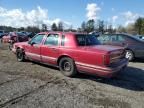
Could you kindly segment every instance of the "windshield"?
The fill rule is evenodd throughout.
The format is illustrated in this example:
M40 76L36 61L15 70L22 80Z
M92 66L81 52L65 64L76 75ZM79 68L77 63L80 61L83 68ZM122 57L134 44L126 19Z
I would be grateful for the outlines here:
M100 43L96 37L95 35L81 34L80 35L76 35L76 38L79 46L89 46L96 45L100 45Z

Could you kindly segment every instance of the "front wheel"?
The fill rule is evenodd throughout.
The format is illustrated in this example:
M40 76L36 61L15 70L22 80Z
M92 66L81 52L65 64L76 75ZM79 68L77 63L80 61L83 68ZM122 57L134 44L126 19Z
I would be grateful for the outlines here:
M132 51L130 50L126 50L126 54L125 57L130 61L132 61L134 59L134 55Z
M21 62L25 61L25 57L24 52L20 49L19 48L16 52L17 59L20 63Z
M74 62L71 58L65 57L61 59L59 63L60 70L62 73L63 74L68 77L72 77L76 75L77 74L77 70Z

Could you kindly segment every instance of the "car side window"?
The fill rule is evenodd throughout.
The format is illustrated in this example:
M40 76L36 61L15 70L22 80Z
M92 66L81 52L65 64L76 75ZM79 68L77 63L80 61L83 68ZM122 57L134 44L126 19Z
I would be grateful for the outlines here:
M118 35L118 41L122 42L126 41L125 40L124 36L120 35Z
M112 36L106 35L102 35L98 37L98 40L102 43L106 43L110 41L111 37Z
M54 46L58 46L58 38L59 38L58 34L49 34L44 44L47 45Z
M43 34L39 34L37 35L33 38L32 39L30 42L31 43L40 44L41 43L43 38L45 35Z
M112 35L111 38L112 43L113 42L117 42L118 40L118 39L117 35Z

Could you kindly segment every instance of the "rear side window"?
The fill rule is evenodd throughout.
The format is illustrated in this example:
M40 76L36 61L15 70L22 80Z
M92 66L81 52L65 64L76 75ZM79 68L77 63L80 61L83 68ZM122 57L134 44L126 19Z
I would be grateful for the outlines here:
M48 36L44 44L46 45L57 46L58 46L58 38L59 38L58 34L52 34L48 35Z
M86 46L99 45L100 43L97 39L95 35L88 35L82 34L84 35L79 34L81 35L76 35L77 42L79 46Z
M123 42L125 41L125 39L123 35L118 35L118 41Z
M111 37L111 41L114 42L118 41L118 36L116 35L112 35Z
M65 36L63 34L62 37L61 46L65 46Z

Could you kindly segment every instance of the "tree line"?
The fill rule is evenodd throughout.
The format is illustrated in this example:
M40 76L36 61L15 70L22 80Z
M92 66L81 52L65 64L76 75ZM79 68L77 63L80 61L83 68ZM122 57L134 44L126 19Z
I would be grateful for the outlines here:
M84 21L83 23L82 21L81 28L79 28L79 31L90 33L91 32L98 32L102 33L102 34L106 32L113 33L117 30L113 28L112 25L113 24L108 24L108 23L102 20L98 20L96 21L92 20L88 20L87 22Z
M17 31L22 31L33 32L37 33L47 31L49 30L54 31L72 31L76 32L76 31L80 32L84 32L88 33L92 32L109 33L117 33L115 32L122 33L126 33L135 34L144 35L144 18L140 17L132 24L130 24L126 26L125 27L120 25L116 28L114 28L112 24L102 20L96 20L98 21L92 20L84 21L82 22L80 27L76 29L73 29L72 25L68 28L67 29L64 27L64 23L62 22L57 23L59 24L54 23L50 26L46 25L47 24L42 24L41 27L37 26L30 26L23 28L25 27L16 28L9 26L0 26L0 30L3 30L8 32Z

